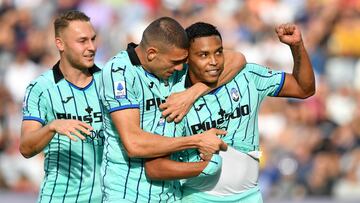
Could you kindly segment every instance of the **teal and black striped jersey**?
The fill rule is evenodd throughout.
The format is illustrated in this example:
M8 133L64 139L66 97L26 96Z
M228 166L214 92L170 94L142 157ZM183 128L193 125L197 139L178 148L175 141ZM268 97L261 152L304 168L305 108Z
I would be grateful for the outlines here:
M173 86L178 80L182 78L183 72L175 72L173 76L167 81L161 80L147 71L142 67L139 59L134 49L137 46L131 42L126 50L119 53L108 62L102 71L100 92L99 92L104 108L104 127L105 143L101 173L103 185L104 202L111 202L168 202L177 200L180 195L180 185L174 185L172 181L152 181L146 178L144 164L144 159L136 158L129 158L125 150L118 133L111 119L110 113L121 110L132 108L138 108L140 113L140 126L144 131L153 132L158 124L163 124L161 117L161 113L158 107L162 103L169 94Z
M102 121L103 123L102 109L98 94L98 83L100 75L100 69L95 66L89 70L93 75L93 79L86 87L82 88L77 87L66 80L60 70L58 62L54 67L37 78L28 86L23 106L23 120L33 120L45 125L56 119L76 119L89 124L94 128L92 132L91 136L85 136L86 140L83 141L77 138L78 142L71 141L67 136L56 133L53 138L44 150L45 157L44 164L45 175L40 192L38 202L101 202L102 198L100 178L100 168L102 157L104 142L104 138L102 130Z
M159 126L156 130L157 133L176 136L187 136L201 133L212 128L224 129L228 132L227 135L222 137L225 142L239 151L246 153L259 150L258 113L259 108L261 103L266 96L277 96L281 89L285 78L285 73L280 71L271 70L256 64L246 64L243 70L232 80L228 83L216 89L210 93L199 98L193 105L189 112L180 123L167 123L163 126ZM180 159L184 161L198 161L199 159L197 150L192 149L177 153ZM173 87L173 91L181 91L190 86L189 78L187 78Z

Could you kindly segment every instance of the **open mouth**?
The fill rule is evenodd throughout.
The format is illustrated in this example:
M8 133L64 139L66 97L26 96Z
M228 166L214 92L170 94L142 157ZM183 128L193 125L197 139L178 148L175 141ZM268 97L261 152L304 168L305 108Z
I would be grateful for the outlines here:
M220 73L220 69L214 69L206 71L209 75L214 76L218 76Z

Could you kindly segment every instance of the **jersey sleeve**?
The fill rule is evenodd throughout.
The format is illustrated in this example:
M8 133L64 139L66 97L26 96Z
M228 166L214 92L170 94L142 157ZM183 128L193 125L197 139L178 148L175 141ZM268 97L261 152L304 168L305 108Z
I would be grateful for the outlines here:
M122 58L116 58L116 57L109 61L106 65L102 71L100 82L99 94L103 104L106 109L109 113L120 110L124 109L135 108L139 108L140 101L138 91L139 86L138 77L136 77L136 72L130 69L134 67L127 67L127 65L122 62Z
M23 120L32 120L37 121L44 125L46 124L46 120L45 116L46 112L46 100L44 96L46 92L45 88L40 83L42 82L38 81L32 81L28 86L26 89L25 97L24 97L22 110L23 116Z
M247 64L249 67L247 74L248 77L250 77L249 79L254 81L257 89L261 95L266 96L278 96L278 95L282 88L284 83L285 77L285 73L282 71L273 70L263 66L256 64Z

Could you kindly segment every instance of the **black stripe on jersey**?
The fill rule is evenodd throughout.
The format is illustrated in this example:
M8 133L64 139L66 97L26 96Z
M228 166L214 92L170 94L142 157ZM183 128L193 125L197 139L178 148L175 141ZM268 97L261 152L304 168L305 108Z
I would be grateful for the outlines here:
M71 142L69 142L69 156L68 173L68 178L66 184L66 188L64 193L62 202L64 203L65 201L65 199L68 189L70 177L71 161ZM63 100L63 95L62 97L61 91L58 85L57 87L60 97L60 99ZM64 103L65 102L61 102L63 107L63 112L64 110L65 114L67 113ZM55 119L57 119L56 116Z
M163 193L165 185L165 181L161 181L163 182L162 187L162 193ZM169 200L170 198L170 196L168 192L166 192L166 196L167 196L166 200ZM160 197L159 203L161 202L161 198ZM170 183L169 181L168 183Z
M226 92L228 96L231 107L231 112L233 109L233 105L231 97L229 91L227 87L227 85L223 86L225 87ZM230 116L226 126L226 130L227 130L230 122ZM221 108L220 102L219 101L217 95L215 95L220 107Z
M110 110L111 107L109 102L106 98L105 90L105 86L104 81L105 81L104 74L105 76L105 71L102 71L101 74L101 78L100 82L101 80L101 85L103 88L102 87L103 92L102 99L103 101L107 102L107 106L109 107ZM111 73L111 70L110 71Z
M47 159L46 170L45 168L46 173L43 186L42 188L39 202L42 202L43 192L47 182L48 178L48 174L50 163L51 146L51 142L49 142L48 147L49 148L47 156L48 157ZM49 90L47 90L47 92L49 96L51 107L54 117L55 116L55 112L54 111L52 100Z
M58 150L57 157L57 171L59 171L59 167L60 155L60 140L58 132L57 135L57 141L58 139L57 148L57 152ZM52 199L55 189L57 183L58 173L56 173L56 175L53 188L52 192L50 196L50 200L49 202L53 201L52 200ZM50 92L48 90L50 100L51 100L52 105L52 109L55 117L53 118L56 118L54 110L52 101ZM61 98L61 94L59 91L60 96Z
M199 112L197 111L195 111L198 119L198 122L202 123L201 122L201 118L200 120ZM195 134L192 132L191 126L190 128L189 122L187 122L189 130L190 133L191 131L191 134ZM195 110L195 106L193 103L192 105Z
M142 179L142 175L144 168L144 159L141 159L141 169L140 174L138 180L136 191L136 197L135 202L136 202L138 201L139 191L140 180ZM150 194L149 195L150 197Z
M239 100L240 102L242 98L242 95L238 84L236 80L234 80L234 81L236 85L240 96ZM232 146L234 146L234 143L235 139L234 141L235 136L235 132L237 131L235 131L231 139L232 142L231 143ZM239 129L240 125L241 125L242 117L241 115L239 122L238 123L237 129ZM241 104L239 101L239 106Z
M68 179L66 184L66 188L64 193L62 202L64 203L65 199L68 189L70 177L71 161L71 142L68 144L70 144L69 147L69 163L68 168L69 166L68 171ZM59 87L58 85L57 87L60 97L60 99L63 100L63 99L60 88ZM66 110L63 102L61 102L63 107L63 109L66 115Z
M156 77L155 76L151 74L144 70L145 72L145 76L150 80L151 80L150 77L152 78ZM140 80L141 85L143 93L141 94L144 95L143 81ZM143 96L143 108L145 108L145 96ZM156 116L156 115L158 111L156 109L154 112L154 118L158 118ZM156 119L154 119L153 122L153 123L150 129L153 129ZM150 90L152 94L152 98L155 98L154 92ZM141 127L143 130L143 124L142 122ZM144 112L146 111L143 111L143 113L142 117L144 116ZM143 123L143 118L141 120ZM155 108L159 108L157 107L155 106Z
M150 196L151 192L153 183L153 180L150 180L149 194L148 203L150 203L151 198L151 194Z
M143 95L142 98L143 107L141 108L145 109L145 99L144 88L143 81L141 80L139 80L139 82L141 86L141 94L139 95ZM140 128L143 129L143 125L144 113L145 112L144 109L141 113L140 120ZM141 78L139 74L137 72L138 78Z
M176 184L172 184L173 188L173 192L174 191L180 191L180 187L179 190ZM175 192L172 194L173 199L172 197L173 201L176 201L176 196Z
M39 96L39 99L37 104L39 113L39 118L45 121L45 117L44 120L41 116L40 106L40 102L42 98L43 92L41 92ZM45 123L42 124L45 125Z
M105 184L106 186L105 177L107 175L107 171L109 164L107 163L109 163L108 159L109 155L108 157L109 151L109 137L111 136L106 136L105 140L105 144L107 144L103 147L106 148L105 158L103 159L104 161L105 166L104 173L102 177L102 181L103 183L101 187L102 187L102 194L103 192L102 202L103 202L105 197L106 191L105 191L106 189Z
M258 91L265 91L269 89L270 88L272 88L280 85L280 83L275 83L277 84L271 85L263 89L259 89L257 88Z
M94 159L93 161L94 165L93 163L93 170L94 168L93 175L92 173L93 178L89 200L88 202L90 203L91 201L92 196L93 192L94 185L96 173L97 173L96 168L96 158L95 145L94 141L92 142L93 150ZM82 90L86 103L88 107L90 106L86 95L85 90ZM96 85L94 84L95 88L96 93L97 92ZM95 83L94 77L93 79L94 82ZM91 115L90 112L89 115Z
M131 167L131 159L129 156L128 161L128 169L125 182L124 189L123 199L125 199L127 191L127 185L129 177L129 175Z
M26 105L26 111L29 112L28 107L28 100L32 91L32 90L35 86L37 83L36 81L34 84L31 84L27 87L29 88L30 87L28 94L28 97L27 95L25 103ZM40 99L40 96L39 97Z
M125 72L128 70L125 65L125 68L123 72L123 75L124 81L126 77L125 76ZM127 96L126 97L126 98L130 104L131 106L132 104L131 100L128 99L128 96ZM125 88L126 94L126 95L128 95L128 89L129 88Z
M110 74L112 83L113 97L118 103L118 106L122 106L121 105L120 101L117 100L115 94L115 90L114 92L115 88L114 85L113 72L111 71L113 67L114 63L111 64ZM104 96L106 97L105 93L105 87L104 90ZM112 109L113 107L112 108L109 104L109 109ZM123 72L125 72L124 70ZM105 97L105 101L106 99Z
M165 182L164 181L160 181L162 182L162 190L160 194L158 195L159 197L159 202L161 202L161 196L164 192L164 188ZM150 202L150 198L148 199L148 203ZM150 195L148 196L150 197Z
M81 166L80 181L79 179L80 183L79 188L77 193L76 202L78 201L79 196L82 184L83 174L84 158L84 142L81 141L81 147L82 145L81 154ZM71 91L72 95L74 99L74 103L77 119L79 116L79 114L76 100L73 90L70 85L69 83L69 87Z
M210 117L210 123L212 123L213 119L212 118L212 114L207 104L205 99L202 97L201 97L205 105L205 106L209 113ZM200 122L201 124L201 120L199 120Z
M249 71L249 73L251 73L257 76L265 78L270 78L279 74L283 74L281 72L277 72L273 74L269 75L264 75L257 73L253 71Z
M248 96L249 104L249 112L251 112L251 102L250 98L251 98L250 92L249 85L247 87ZM244 141L246 139L247 135L248 127L249 127L250 119L249 119L246 126L245 135L242 141ZM246 80L248 84L249 83L248 79L247 78L245 74L244 76Z
M131 88L132 86L132 89L136 88L135 85L136 78L134 78L132 84Z
M252 142L250 143L254 144L255 131L257 127L256 122L258 119L258 113L255 113L253 128L253 131ZM258 93L257 104L256 110L257 108L258 110L261 102L260 97L260 96Z

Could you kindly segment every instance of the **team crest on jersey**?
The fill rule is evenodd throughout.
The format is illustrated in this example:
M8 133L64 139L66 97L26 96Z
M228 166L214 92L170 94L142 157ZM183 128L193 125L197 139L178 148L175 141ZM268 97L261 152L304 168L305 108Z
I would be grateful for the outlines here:
M116 81L118 82L114 82L114 90L115 98L117 99L121 99L126 97L126 85L125 81Z
M233 88L231 90L231 95L232 99L236 102L238 101L240 96L239 97L239 93L237 89Z

